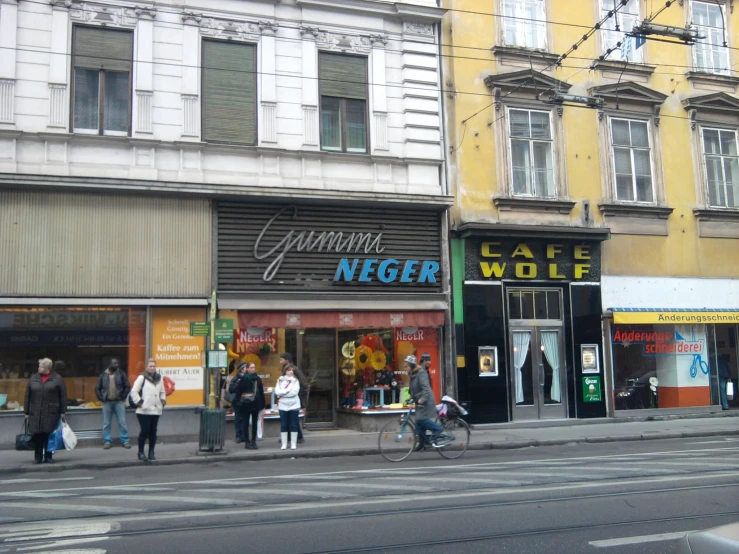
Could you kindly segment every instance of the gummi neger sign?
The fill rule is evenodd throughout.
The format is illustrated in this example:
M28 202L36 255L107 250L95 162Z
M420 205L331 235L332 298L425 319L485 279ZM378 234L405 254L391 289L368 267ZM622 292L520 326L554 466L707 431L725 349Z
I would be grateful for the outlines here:
M337 282L349 282L354 281L367 283L373 281L388 283L396 281L403 283L436 283L439 270L439 263L432 260L407 260L403 263L396 259L381 257L385 249L382 243L383 233L374 233L322 231L322 232L289 230L273 248L269 249L261 244L265 236L277 219L285 215L295 220L299 212L295 205L283 207L263 227L254 245L254 257L258 260L266 260L270 262L263 275L263 280L268 283L275 277L287 255L291 252L330 252L352 254L376 254L377 257L363 259L347 257L339 259L333 280Z

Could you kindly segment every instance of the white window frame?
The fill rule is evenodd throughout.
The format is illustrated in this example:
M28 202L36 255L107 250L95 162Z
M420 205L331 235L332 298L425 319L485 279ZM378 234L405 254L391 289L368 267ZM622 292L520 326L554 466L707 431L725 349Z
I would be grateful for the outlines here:
M626 38L623 20L625 15L630 18L635 17L635 24L639 24L641 19L641 0L632 0L637 7L637 14L627 14L623 12L623 8L607 21L607 25L615 21L623 33L620 38L622 45L620 49L613 50L608 59L615 61L623 61L627 60L632 63L643 63L644 59L644 46L636 50L635 38L631 37L627 39L631 41L631 52L628 58L623 57L624 42ZM601 28L601 53L605 54L609 44L605 39L609 33L618 33L618 31L604 27ZM605 16L607 12L613 9L614 0L599 0L600 7L599 20ZM617 5L620 4L620 0L615 0Z
M610 116L608 120L608 141L610 149L611 170L611 174L613 181L613 198L616 202L634 204L652 205L657 203L658 199L654 159L654 148L652 137L651 120L625 117ZM638 200L633 149L643 150L644 148L629 146L632 172L632 190L634 198L633 200L619 198L618 193L618 186L616 170L615 153L615 148L626 148L622 145L618 146L614 144L612 124L614 120L620 121L645 123L647 127L647 133L650 168L650 175L652 194L652 201Z
M733 133L738 154L736 156L726 156L722 154L711 154L712 157L717 157L721 159L722 183L724 190L724 198L727 199L726 190L727 186L723 161L724 158L737 158L739 161L739 135L736 129L726 128L715 126L706 125L700 127L700 137L704 181L705 185L706 205L712 208L739 209L739 198L734 198L734 206L710 204L710 185L707 170L707 154L705 150L704 131L709 130L719 132L719 143L720 141L720 132Z
M546 14L546 0L501 0L500 5L500 13L504 15L500 18L501 26L501 44L512 47L536 50L547 51L548 44ZM510 43L506 42L506 23L511 17L506 15L505 7L510 2L515 12L516 39L515 43ZM532 37L538 32L543 37L541 46L540 44L529 45L525 44L526 28L529 25L533 26ZM532 21L525 15L524 4L531 4L535 3L538 4L538 10L537 21ZM519 39L523 36L523 40Z
M554 123L551 111L528 108L529 107L506 106L506 136L507 140L508 170L510 187L509 189L510 195L520 198L558 198L557 162L557 158L555 148L555 134ZM533 142L548 142L551 146L552 172L552 194L547 196L536 194L519 193L515 192L513 169L513 157L511 144L513 139L518 140L528 140L530 160L533 162ZM550 131L550 140L545 140L520 137L513 137L511 134L511 120L510 111L520 111L542 113L547 114L549 119ZM532 165L531 170L532 179L534 179L534 169ZM532 180L531 187L535 188L535 180Z
M691 0L690 5L690 21L693 26L699 33L702 31L706 34L706 39L700 39L692 48L692 58L695 71L725 75L731 75L731 61L728 47L724 48L723 43L728 43L729 20L726 13L725 5L722 1L719 5L714 1ZM698 25L694 23L694 9L696 4L704 4L711 8L719 8L723 16L724 26L721 44L713 44L711 41L711 35L710 30L720 28ZM702 44L706 44L710 55L710 65L703 66L699 66L697 57L698 51L698 47ZM726 64L726 68L717 68L713 66L713 49L723 49Z

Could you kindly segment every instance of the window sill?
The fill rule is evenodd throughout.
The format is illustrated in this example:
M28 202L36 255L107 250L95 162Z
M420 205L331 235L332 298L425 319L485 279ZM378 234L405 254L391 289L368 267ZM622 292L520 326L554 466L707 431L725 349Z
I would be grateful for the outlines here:
M674 209L666 206L631 203L604 203L597 204L600 210L613 234L668 236L668 225L667 220Z
M692 85L696 89L722 91L734 93L739 82L739 78L721 74L697 71L690 71L686 73L686 78Z
M500 65L508 66L523 67L540 71L551 68L558 58L558 55L537 49L532 49L515 46L494 46L491 50L494 56Z
M732 238L739 239L739 208L715 208L705 207L703 208L695 208L693 211L694 216L698 222L699 237L706 238Z
M635 80L641 82L647 82L656 69L656 66L648 65L643 63L633 62L629 62L625 64L622 62L610 60L599 61L594 64L595 69L601 71L602 77L608 79L631 78L627 80Z
M576 202L568 200L539 198L533 197L493 197L493 204L497 207L499 211L510 211L545 212L569 215L576 204Z

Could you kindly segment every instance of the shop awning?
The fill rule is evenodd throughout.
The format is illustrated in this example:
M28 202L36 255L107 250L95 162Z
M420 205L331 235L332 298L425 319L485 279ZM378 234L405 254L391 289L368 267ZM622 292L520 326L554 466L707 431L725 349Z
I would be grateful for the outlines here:
M723 323L730 324L739 324L739 308L701 309L650 308L622 308L614 307L609 309L612 313L615 324L719 324Z
M313 312L259 311L239 311L238 319L240 328L255 327L288 328L389 328L412 327L443 327L445 311L416 311L394 312L387 311L347 312L329 312L317 311Z

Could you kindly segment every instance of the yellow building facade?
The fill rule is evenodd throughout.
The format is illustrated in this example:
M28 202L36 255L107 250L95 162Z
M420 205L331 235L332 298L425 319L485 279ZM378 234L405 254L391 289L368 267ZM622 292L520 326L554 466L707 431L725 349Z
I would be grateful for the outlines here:
M663 2L607 0L448 0L443 28L443 59L449 184L456 201L451 211L452 249L459 396L468 402L477 422L604 416L635 410L708 411L730 406L724 395L726 381L736 381L739 350L739 160L737 147L739 124L739 13L732 0ZM679 28L688 40L662 35L637 36L631 29L644 23Z

